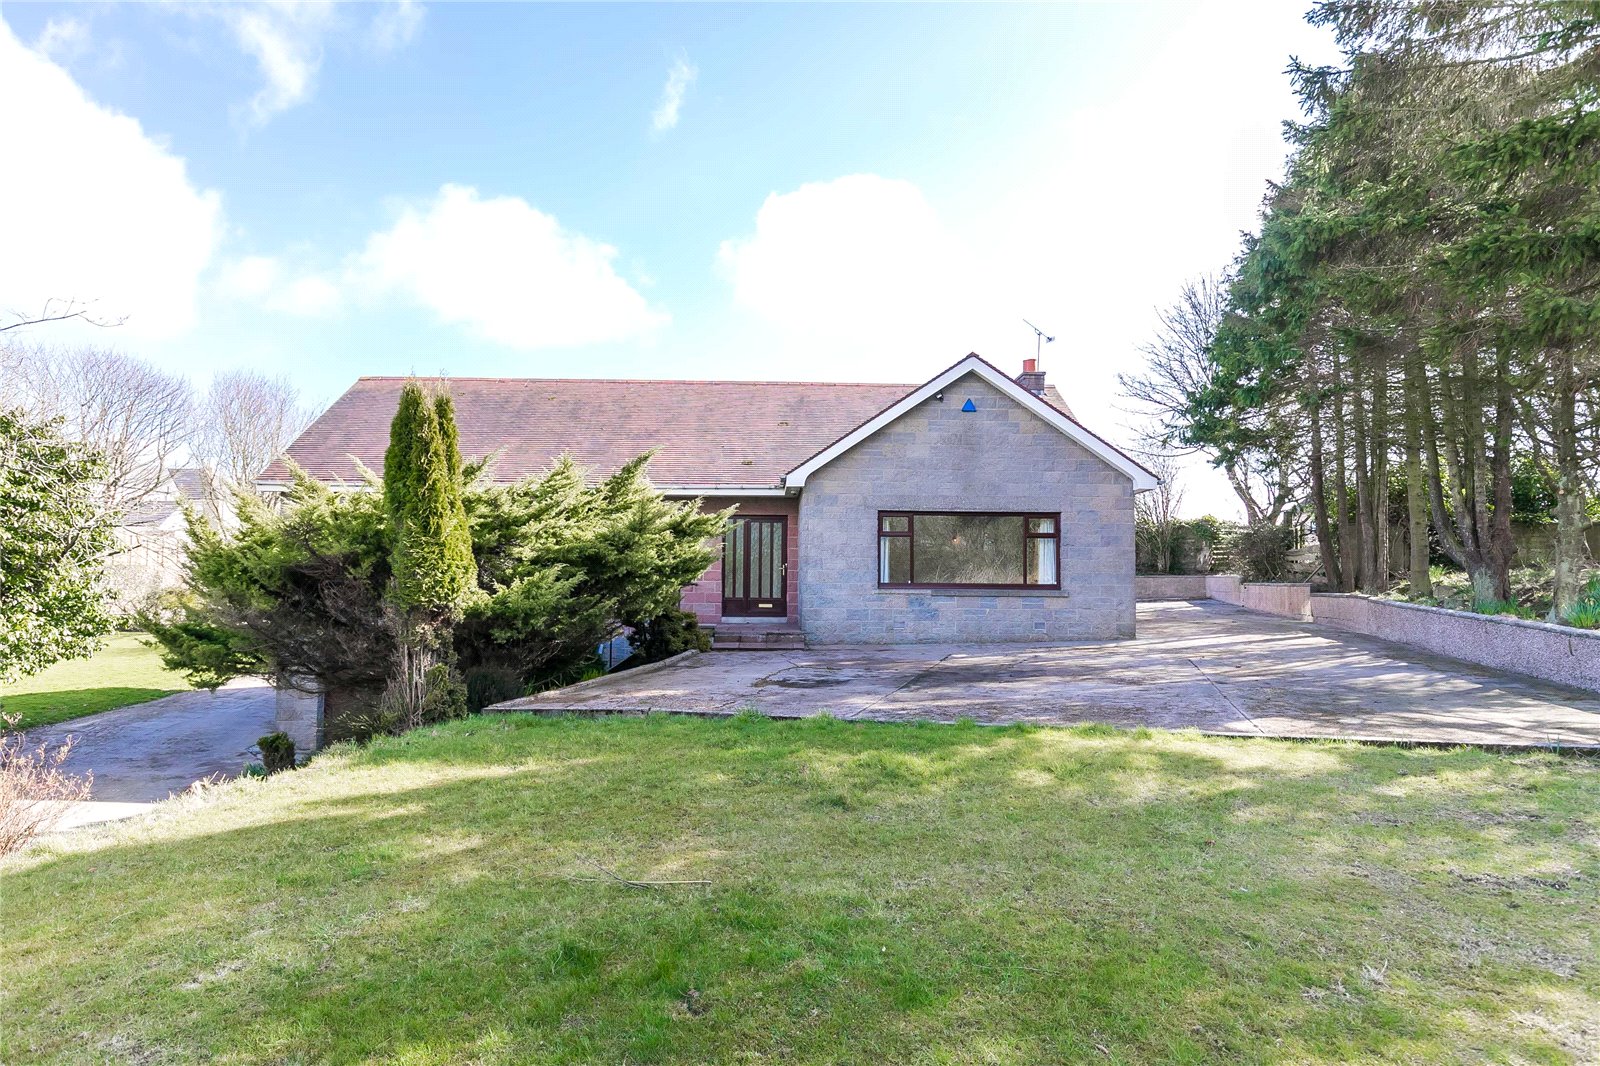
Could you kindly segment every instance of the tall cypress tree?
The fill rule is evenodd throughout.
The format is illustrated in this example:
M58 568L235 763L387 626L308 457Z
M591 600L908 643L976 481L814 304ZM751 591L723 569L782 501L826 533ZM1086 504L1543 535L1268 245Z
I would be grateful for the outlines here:
M392 539L391 562L394 579L390 597L396 608L424 622L440 622L457 614L476 589L476 571L459 479L460 461L452 404L443 394L431 402L420 384L410 381L402 391L384 464L384 492Z
M459 448L459 435L454 415L453 399L448 392L441 391L434 398L434 407L439 426L450 478L454 482L459 482L461 469L461 458Z

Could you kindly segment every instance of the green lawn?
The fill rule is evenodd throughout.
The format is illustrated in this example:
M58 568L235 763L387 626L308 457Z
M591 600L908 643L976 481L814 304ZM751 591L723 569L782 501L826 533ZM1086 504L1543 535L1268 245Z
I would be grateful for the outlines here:
M146 701L191 687L180 674L164 669L157 651L141 643L142 634L118 633L111 635L102 649L89 659L64 660L16 684L0 687L0 711L21 716L20 728L50 724Z
M235 783L151 822L70 834L4 861L0 1061L269 1063L874 1063L1594 1061L1600 1050L1600 763L1552 756L1208 739L1186 734L669 718L581 720L506 715L332 751L297 773ZM633 888L606 877L596 863L635 880L710 879L710 887Z

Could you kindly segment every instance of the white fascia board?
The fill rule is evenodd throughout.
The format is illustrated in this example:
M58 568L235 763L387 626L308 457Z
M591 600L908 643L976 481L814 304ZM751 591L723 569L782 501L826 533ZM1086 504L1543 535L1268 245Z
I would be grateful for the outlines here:
M781 486L766 485L745 487L733 486L697 487L664 485L655 487L663 496L688 498L761 497L781 497L792 494L789 490Z
M1155 475L1092 433L976 355L970 355L792 470L784 480L788 489L803 489L807 477L970 373L975 374L1115 469L1131 478L1135 492L1151 490L1161 483Z
M364 480L350 481L339 479L328 481L312 478L324 487L335 493L348 492L367 491L369 487ZM293 482L265 481L259 480L254 483L257 490L263 495L275 495L288 492L293 486Z
M783 487L766 485L744 487L734 486L698 487L668 485L654 486L664 496L676 498L773 497L782 497L795 494ZM258 481L255 488L263 494L279 494L287 491L291 486L289 482ZM349 482L340 480L322 483L331 490L337 492L366 490L366 482Z

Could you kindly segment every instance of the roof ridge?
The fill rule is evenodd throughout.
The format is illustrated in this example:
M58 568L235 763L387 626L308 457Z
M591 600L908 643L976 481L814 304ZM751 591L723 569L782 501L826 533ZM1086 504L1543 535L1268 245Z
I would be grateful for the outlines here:
M406 381L413 380L429 382L442 381L525 383L625 384L726 385L785 386L797 385L831 387L918 388L916 383L890 382L850 382L803 380L689 379L617 378L592 378L488 376L360 375L357 381Z

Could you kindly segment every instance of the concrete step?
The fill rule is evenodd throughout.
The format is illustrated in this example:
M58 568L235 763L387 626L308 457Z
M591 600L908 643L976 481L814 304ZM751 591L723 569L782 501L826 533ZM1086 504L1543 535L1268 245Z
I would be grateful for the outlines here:
M713 631L713 650L796 650L805 648L804 636L797 627L745 628L719 627Z

